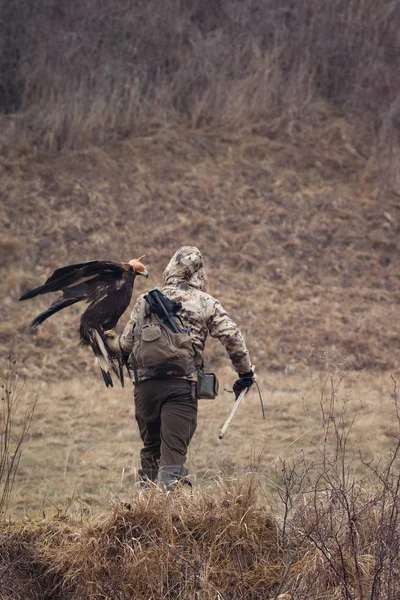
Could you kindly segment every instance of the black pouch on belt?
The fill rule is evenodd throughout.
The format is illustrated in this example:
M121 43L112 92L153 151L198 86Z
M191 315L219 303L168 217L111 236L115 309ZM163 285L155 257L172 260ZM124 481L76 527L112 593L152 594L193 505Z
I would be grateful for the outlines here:
M198 372L197 389L197 399L215 399L218 394L219 386L217 376L213 373L205 373L200 371Z

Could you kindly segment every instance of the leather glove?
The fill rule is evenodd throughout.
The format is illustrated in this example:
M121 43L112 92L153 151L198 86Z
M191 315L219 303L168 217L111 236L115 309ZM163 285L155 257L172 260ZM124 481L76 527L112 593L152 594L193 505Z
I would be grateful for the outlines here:
M108 330L104 332L105 340L104 338L105 344L110 353L114 357L122 357L123 353L119 342L119 336L112 330Z
M233 391L235 395L235 401L243 390L252 386L254 382L254 372L255 371L251 370L245 373L239 373L239 379L236 380L233 386Z

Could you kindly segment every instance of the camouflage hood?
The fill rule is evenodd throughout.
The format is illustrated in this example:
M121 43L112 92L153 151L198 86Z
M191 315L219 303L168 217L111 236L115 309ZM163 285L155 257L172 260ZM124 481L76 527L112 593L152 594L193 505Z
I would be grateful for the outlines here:
M163 277L166 285L179 285L184 284L192 286L205 292L207 289L207 278L201 253L197 247L183 246L174 254L163 273Z

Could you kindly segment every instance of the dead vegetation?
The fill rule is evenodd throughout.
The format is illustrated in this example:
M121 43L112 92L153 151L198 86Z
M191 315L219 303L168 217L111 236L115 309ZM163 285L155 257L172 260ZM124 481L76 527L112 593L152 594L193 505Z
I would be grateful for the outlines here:
M207 8L196 0L167 2L71 2L62 7L55 0L37 2L34 12L27 0L0 1L2 55L0 96L3 146L0 155L0 195L2 207L1 275L5 293L0 338L5 353L16 352L33 377L66 377L93 372L88 354L76 347L73 366L63 354L76 337L78 307L58 316L30 337L26 332L28 323L46 301L17 305L19 295L43 280L59 265L94 258L120 259L147 253L154 283L160 283L163 266L180 243L200 245L210 270L211 289L241 321L255 361L270 370L303 368L309 346L332 347L351 358L353 369L398 369L399 324L396 316L399 297L398 239L399 230L398 131L398 3L390 0L376 4L363 0L297 3L276 1L214 2Z
M24 599L44 597L77 599L102 598L135 598L149 600L153 598L188 598L193 597L216 598L266 598L274 587L282 571L277 544L278 531L275 521L266 508L259 505L259 493L254 479L250 477L214 486L212 493L208 489L192 497L180 492L171 495L157 489L133 494L131 507L117 505L108 515L91 522L76 522L57 519L29 524L1 524L1 549L9 568L0 587L1 591L16 599L20 589L24 589Z
M9 356L7 360L7 364L4 375L0 379L1 385L0 408L0 515L4 514L7 510L19 464L23 445L29 433L33 420L37 398L30 399L26 406L22 406L22 415L20 409L22 386L18 379L19 374L16 365L16 360Z
M198 0L166 3L93 1L38 2L0 0L0 162L2 315L0 337L2 356L13 352L22 365L22 375L42 396L18 475L13 509L26 521L0 520L0 596L6 600L187 599L398 600L399 539L398 398L394 387L395 413L385 410L382 389L399 368L399 248L400 216L398 166L399 58L399 7L396 1L370 2L366 0L213 2L209 11ZM252 397L221 448L215 445L216 432L231 408L225 402L200 407L201 425L193 441L189 465L197 477L194 495L139 491L134 487L137 450L129 390L108 393L97 379L90 355L76 344L80 307L59 314L31 335L27 324L48 302L17 303L20 294L44 281L55 267L92 258L129 259L146 252L154 286L160 283L164 266L179 244L197 244L205 255L212 289L243 329L267 399L267 421L260 424L258 398ZM350 408L338 370L317 365L320 416L304 382L318 355L309 348L329 348L344 359L348 369L362 372L362 410ZM208 350L209 363L228 387L234 375L222 367L223 351L214 345ZM98 517L110 495L114 498L112 512ZM254 466L254 452L262 447L262 459ZM236 466L243 458L244 473Z
M312 122L296 131L281 131L278 139L271 139L270 128L262 132L252 128L248 133L165 131L103 149L54 156L3 161L0 193L4 209L1 218L8 236L23 243L4 252L0 267L5 295L0 333L2 352L18 355L25 368L24 373L36 378L65 378L94 372L90 355L77 346L80 307L74 307L60 313L31 335L28 330L29 323L50 301L45 298L18 304L19 295L43 282L58 266L96 258L124 260L146 253L151 273L150 285L160 284L163 268L179 244L197 244L204 253L210 277L210 292L219 298L244 329L254 361L260 370L304 369L310 346L331 347L349 358L353 369L398 369L399 322L397 316L399 296L398 240L400 216L396 192L388 180L382 193L378 167L372 158L366 161L355 149L362 122L353 122L327 105L317 105ZM210 344L214 366L221 359L224 351ZM369 140L367 135L361 147L367 149Z
M400 423L397 384L393 379L392 418L397 424L397 437L388 455L380 460L362 458L364 473L356 475L351 438L360 411L343 389L344 374L340 366L328 372L319 367L321 435L315 440L316 458L311 460L301 451L293 460L277 462L276 469L266 467L261 457L248 469L222 478L218 476L192 493L183 489L167 492L155 486L147 490L132 488L126 501L114 499L111 511L101 517L89 518L84 511L63 511L51 518L22 522L0 521L0 547L3 560L0 576L1 598L32 600L42 598L81 600L137 598L143 600L196 598L234 600L258 600L285 598L307 600L396 600L399 594L400 556L399 488L400 478L398 463ZM322 355L325 367L327 355Z
M218 0L206 5L198 0L174 0L166 3L89 0L84 3L74 0L63 6L56 0L40 0L33 11L29 0L2 0L0 4L1 60L0 110L8 115L2 118L4 141L56 151L148 133L161 126L219 127L233 124L237 127L271 118L306 121L314 101L329 101L338 106L367 112L374 130L385 146L398 131L400 82L397 69L399 54L398 26L400 19L398 3L394 0L382 0L379 4L366 0L337 0L323 5L316 0L297 3L290 0L249 0L245 2Z

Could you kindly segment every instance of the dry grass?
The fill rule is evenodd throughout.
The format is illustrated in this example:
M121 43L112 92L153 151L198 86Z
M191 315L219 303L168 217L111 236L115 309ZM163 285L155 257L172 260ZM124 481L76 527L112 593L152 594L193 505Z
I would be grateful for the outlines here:
M92 381L89 389L86 381L75 380L56 384L38 383L36 390L40 398L36 411L35 423L25 444L10 507L10 515L33 518L69 510L75 512L87 511L97 516L115 496L129 502L129 495L136 484L141 444L135 423L131 389L107 391L101 381ZM223 391L216 402L202 401L199 406L199 425L190 448L187 462L196 491L220 476L232 477L239 470L253 470L260 456L263 483L268 487L277 480L275 471L281 460L292 460L301 450L308 460L317 460L323 432L320 410L320 380L304 371L297 374L259 375L266 411L266 420L262 421L259 399L255 391L249 394L222 441L217 441L217 435L232 406L232 396ZM363 469L357 454L360 449L366 458L385 458L395 439L396 429L393 420L391 393L392 382L388 374L351 374L343 384L343 390L352 398L350 414L362 406L362 410L358 416L350 446L358 472ZM222 388L231 386L234 374L227 370L217 370Z
M376 452L377 445L368 447L368 433L362 407L351 397L348 378L336 360L325 354L318 356L312 378L318 397L308 403L307 421L309 426L313 410L319 435L310 427L301 440L302 451L296 439L271 461L264 455L222 474L197 482L192 493L185 489L168 492L155 486L145 491L135 486L113 495L111 511L92 518L87 503L76 501L45 519L0 522L0 545L4 566L0 581L0 592L4 598L29 600L49 598L63 600L136 598L146 600L196 598L234 600L259 600L283 598L318 600L338 599L353 600L365 598L396 600L399 590L399 495L400 479L398 465L400 416L396 383L392 381L392 397L387 400L394 435L380 458ZM364 434L360 440L360 417ZM356 460L356 449L361 452L361 459Z
M357 369L355 395L366 404L361 421L372 453L381 455L392 439L391 422L379 405L389 392L389 373L398 374L399 323L397 318L399 295L398 242L399 220L395 191L382 190L375 166L347 148L368 147L368 138L359 138L359 122L352 123L327 105L317 105L312 126L272 138L267 131L253 130L244 135L228 131L195 134L177 129L118 144L106 150L96 149L57 156L3 160L0 184L5 211L0 215L7 237L23 243L8 245L0 266L5 294L0 334L4 356L11 352L16 356L29 389L39 393L37 423L21 465L20 477L14 498L14 515L49 513L56 506L63 511L73 494L97 513L112 491L119 494L134 481L139 445L133 414L131 389L106 391L87 351L78 346L79 307L58 314L32 335L28 330L29 321L50 301L45 298L18 304L20 294L44 280L55 267L85 259L104 257L119 260L147 253L152 277L150 285L159 284L165 263L180 244L195 243L203 250L209 270L211 289L242 327L267 397L268 420L261 424L257 396L248 399L251 409L244 419L238 420L221 446L216 445L216 433L228 414L231 400L227 394L217 403L200 405L201 420L189 457L191 470L201 480L219 472L232 473L238 460L247 464L267 446L267 465L298 438L313 425L304 414L303 396L310 399L312 417L317 409L308 374L311 346L330 348L345 359L349 370ZM222 386L231 386L234 374L224 369L226 358L218 343L212 340L208 344L208 365L219 373ZM137 281L136 294L143 291L144 282Z
M378 169L355 150L360 122L351 122L326 106L317 106L312 126L271 139L268 131L252 130L246 135L223 131L214 134L173 130L122 143L108 149L66 154L57 158L42 157L3 161L0 183L4 209L1 218L8 236L22 241L24 247L5 252L0 266L5 295L0 333L3 351L19 356L27 374L35 378L67 378L94 372L90 355L75 344L80 310L77 306L57 315L34 334L28 334L27 325L49 300L44 298L18 305L17 299L23 292L43 281L56 266L101 257L120 260L145 253L148 257L152 286L160 283L163 268L179 244L198 244L205 255L213 294L220 298L244 330L255 363L261 371L300 368L306 363L309 346L331 347L348 358L351 368L398 369L399 322L396 316L399 297L398 240L400 218L396 190L381 187ZM210 358L220 362L224 353L214 346ZM338 130L345 132L347 141L333 137ZM369 144L368 136L359 141L361 150ZM135 292L142 292L144 283L138 281ZM74 357L64 353L72 344Z
M4 373L0 380L1 387L0 404L0 515L4 514L8 506L21 456L22 446L29 433L33 420L37 398L30 398L20 415L20 403L23 387L19 382L15 359L8 357Z
M79 599L88 598L125 598L132 597L148 600L159 598L188 598L201 596L205 598L255 598L268 597L283 569L277 546L277 526L272 516L259 503L257 488L253 477L214 486L212 493L206 489L193 497L180 492L170 495L156 488L146 493L136 492L132 497L132 506L128 508L118 504L109 514L91 522L71 519L57 519L29 524L1 524L1 539L2 553L10 567L1 589L15 599L20 590L24 589L25 598L45 597Z
M345 360L352 375L343 386L356 399L348 419L363 404L348 445L355 482L363 481L363 466L356 451L361 448L365 459L386 458L398 435L392 418L390 373L398 374L398 332L397 308L399 292L397 195L389 185L382 187L377 164L362 157L370 137L359 136L359 127L327 105L316 105L313 121L301 130L280 130L277 137L259 126L244 134L225 130L214 132L163 131L111 147L50 157L3 159L1 185L6 210L1 216L9 237L24 240L24 246L8 245L1 266L6 293L1 328L3 350L17 352L28 388L40 395L35 424L23 453L9 514L34 521L6 524L2 549L11 566L2 580L5 598L125 598L135 589L144 599L193 597L235 599L231 578L241 598L265 599L288 590L296 598L360 600L377 580L376 599L397 598L388 573L397 574L397 566L370 542L382 528L376 514L387 515L395 504L376 502L376 482L368 481L364 492L350 498L360 519L360 545L349 547L353 531L346 511L331 504L332 491L314 486L325 436L320 412L321 390L320 374L330 367L315 361L309 346L329 347ZM119 259L147 252L154 284L159 283L164 265L178 245L189 242L201 246L209 267L212 293L219 297L244 330L260 379L267 408L267 420L262 422L257 394L250 394L221 445L215 438L231 407L231 396L222 394L217 403L200 402L199 426L190 448L188 464L194 479L194 497L175 501L170 513L166 509L170 500L155 491L148 508L158 524L160 537L149 543L144 498L135 485L139 446L130 389L107 391L95 371L89 354L77 346L78 308L59 315L31 336L26 329L29 322L47 301L17 304L18 295L41 281L58 265L102 256ZM217 525L230 535L212 539L224 556L211 565L203 547L189 532L204 522L206 500L212 514L224 515L223 492L232 484L238 497L243 475L257 483L246 532L235 538L229 526L240 527L230 512ZM285 505L280 498L273 501L272 490L285 490L291 479L283 474L281 459L290 462L301 456L298 468L318 465L309 480L296 476L306 486L296 488L285 530ZM231 385L234 374L224 367L223 350L210 342L207 363L218 371L222 387ZM275 547L266 546L262 560L257 558L259 522L275 522ZM125 536L143 516L143 526L130 544ZM173 523L174 544L166 536L173 514L184 519ZM99 517L111 501L118 505L114 513ZM372 570L382 562L382 580ZM335 439L325 445L328 452L335 452ZM92 551L93 540L100 540L98 554ZM124 509L118 500L131 504L132 511ZM181 559L183 546L190 562ZM146 570L139 583L136 574ZM348 578L343 588L343 571Z

